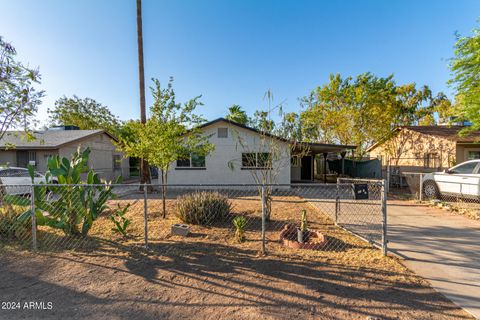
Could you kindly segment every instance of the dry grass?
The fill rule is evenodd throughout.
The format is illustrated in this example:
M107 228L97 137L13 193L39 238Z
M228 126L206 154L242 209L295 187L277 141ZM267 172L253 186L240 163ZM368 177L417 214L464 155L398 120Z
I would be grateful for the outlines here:
M0 266L0 280L4 285L4 299L19 299L19 296L54 301L55 310L54 314L44 313L44 317L54 319L74 314L79 318L150 319L175 319L195 316L200 319L290 319L294 317L309 319L364 319L369 315L390 319L471 319L468 315L429 287L427 283L404 267L396 258L382 256L381 252L358 238L334 226L331 220L315 207L299 197L275 197L272 208L273 215L267 231L267 256L260 255L261 208L257 196L232 198L232 217L243 214L248 220L245 243L236 242L231 221L214 223L210 226L192 226L192 237L170 236L170 224L181 222L175 215L175 198L167 200L167 218L163 220L161 211L162 205L158 195L148 201L150 250L143 250L143 202L137 193L111 202L111 207L132 203L126 216L133 221L130 228L131 237L125 239L111 232L112 223L107 216L99 217L91 231L91 237L105 240L89 243L91 250L76 252L68 251L38 254L11 252L0 254L4 264ZM287 223L299 223L301 209L307 209L310 228L321 230L338 245L338 250L296 250L284 248L278 241L281 228ZM25 311L15 314L28 318L36 315ZM61 241L64 237L56 231L55 237L48 231L51 238Z

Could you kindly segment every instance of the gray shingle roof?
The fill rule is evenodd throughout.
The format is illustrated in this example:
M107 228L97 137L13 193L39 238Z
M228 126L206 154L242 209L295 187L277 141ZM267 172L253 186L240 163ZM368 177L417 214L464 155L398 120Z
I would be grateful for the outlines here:
M66 144L71 143L84 138L104 132L103 130L49 130L45 131L34 132L35 139L30 141L31 140L26 139L25 133L21 131L8 131L0 141L0 149L2 149L9 145L15 145L15 149L23 149L21 148L30 149L54 149Z

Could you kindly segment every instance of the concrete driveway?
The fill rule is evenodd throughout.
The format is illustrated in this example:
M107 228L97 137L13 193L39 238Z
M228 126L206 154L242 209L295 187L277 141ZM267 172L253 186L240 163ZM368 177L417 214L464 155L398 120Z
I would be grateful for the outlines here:
M480 320L480 221L474 221L439 209L404 201L388 201L388 236L390 249L395 253L405 259L406 266L429 281L435 289L472 314Z

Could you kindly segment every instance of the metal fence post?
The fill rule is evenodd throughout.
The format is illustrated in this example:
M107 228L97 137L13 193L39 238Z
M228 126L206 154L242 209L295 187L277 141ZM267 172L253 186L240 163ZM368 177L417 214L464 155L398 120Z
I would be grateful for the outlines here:
M423 175L421 172L419 175L419 201L422 202L423 200Z
M144 195L144 234L145 248L149 249L148 248L148 188L146 183L145 182L143 187Z
M262 216L261 234L262 242L262 254L265 254L266 252L266 247L265 249L266 243L265 245L266 239L265 231L266 229L266 206L265 191L265 187L266 186L262 185L261 190L261 196Z
M340 206L339 189L339 181L337 180L336 190L335 207L335 224L337 224L338 220L338 215L340 210Z
M32 230L32 245L33 251L37 251L37 231L35 209L35 199L34 186L32 183L31 188L31 209L30 207L31 212Z
M383 180L381 186L381 200L382 222L382 249L383 255L387 255L387 246L388 242L387 237L387 190L386 186L387 182L386 180Z

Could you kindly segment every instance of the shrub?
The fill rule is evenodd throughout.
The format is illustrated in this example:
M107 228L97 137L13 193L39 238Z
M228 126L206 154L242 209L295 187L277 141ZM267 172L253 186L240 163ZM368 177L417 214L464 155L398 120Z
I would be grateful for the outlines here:
M206 225L219 221L225 220L231 212L231 205L228 199L228 197L217 192L204 192L196 192L179 197L177 203L177 215L184 223Z
M24 206L12 205L7 203L3 203L0 208L0 238L15 238L31 231L31 224L23 222L18 219L21 214L26 210Z

